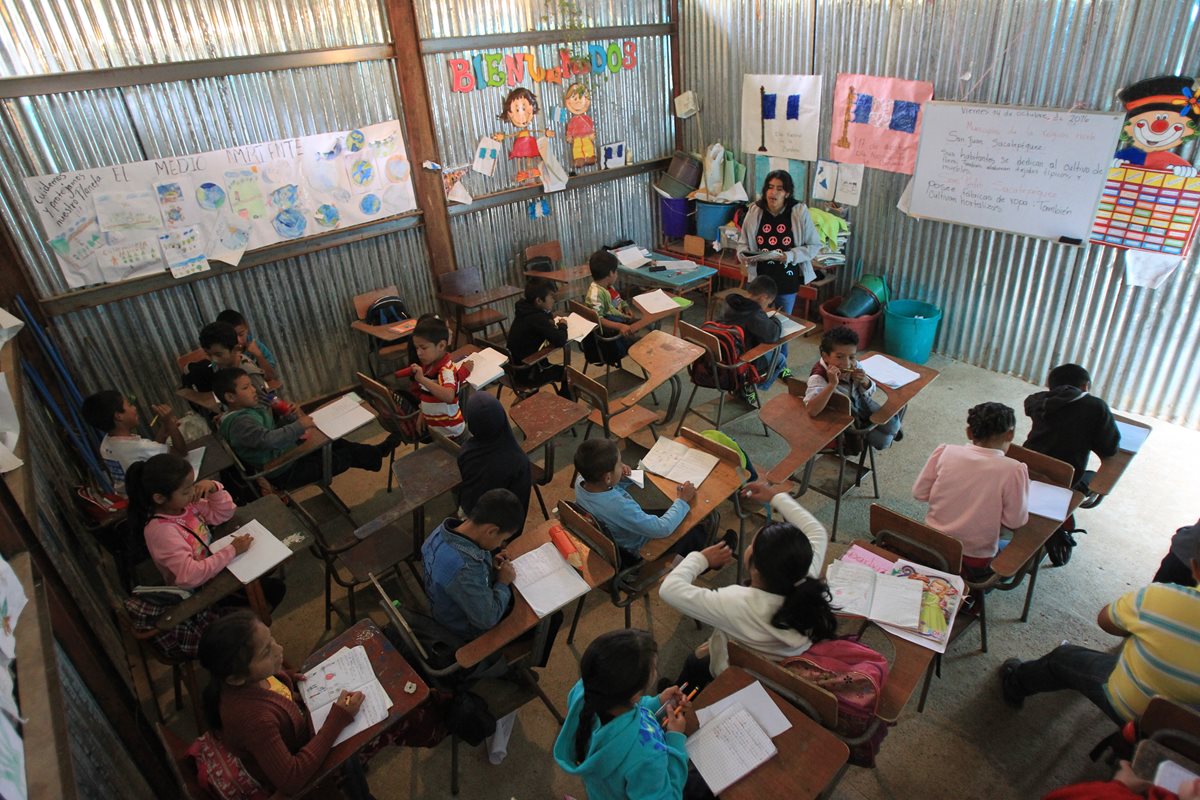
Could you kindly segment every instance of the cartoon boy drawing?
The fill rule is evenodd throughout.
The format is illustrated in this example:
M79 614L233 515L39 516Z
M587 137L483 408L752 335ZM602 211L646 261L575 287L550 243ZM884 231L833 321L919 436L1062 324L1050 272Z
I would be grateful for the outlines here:
M582 83L574 83L565 92L564 103L571 117L566 126L566 139L572 148L573 167L577 168L597 164L595 147L595 128L593 119L587 113L590 109L591 100L588 87Z
M516 129L515 133L509 134L498 132L492 136L497 142L502 142L507 138L515 139L508 154L508 159L517 161L518 170L515 177L516 183L537 183L540 177L540 170L535 163L540 157L536 136L530 126L535 116L540 110L537 98L528 88L518 87L508 93L503 102L503 112L496 117L503 122L509 122ZM553 131L546 129L543 134L548 137L554 137Z
M1200 119L1200 101L1197 97L1198 89L1190 76L1160 76L1137 82L1121 90L1117 96L1126 107L1126 120L1120 139L1120 147L1115 154L1114 167L1123 163L1173 172L1176 176L1194 177L1198 170L1177 153L1169 152L1200 133L1196 122Z

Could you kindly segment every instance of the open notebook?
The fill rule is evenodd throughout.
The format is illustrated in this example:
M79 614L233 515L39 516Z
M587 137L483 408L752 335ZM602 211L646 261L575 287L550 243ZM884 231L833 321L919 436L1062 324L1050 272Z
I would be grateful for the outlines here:
M568 341L581 341L597 327L597 323L591 321L574 312L564 317L560 317L556 318L556 322L560 320L565 320L567 324L567 335Z
M353 391L312 412L311 416L319 430L331 439L337 439L371 422L374 418L373 413L362 405L362 398Z
M645 470L679 483L690 482L698 488L720 461L716 456L666 438L660 438L641 460L641 465Z
M780 324L781 337L785 337L802 330L802 326L786 314L781 313L777 311L772 311L768 314Z
M503 376L503 365L508 362L508 357L493 348L488 347L470 355L455 363L456 368L469 359L472 363L472 370L466 381L473 387L479 389L486 387Z
M919 622L922 597L922 588L919 582L902 577L879 573L864 565L842 561L834 561L828 567L826 577L832 596L832 605L842 613L865 617L877 622L915 629Z
M364 647L360 645L353 648L343 648L305 674L306 680L299 682L298 689L310 714L314 731L319 731L328 717L332 707L343 690L364 692L364 701L353 721L343 730L333 744L338 744L386 719L393 702L376 676Z
M516 572L514 586L530 605L540 619L546 616L588 592L590 587L571 566L552 543L547 543L513 560L512 564Z
M712 792L717 795L778 753L768 734L742 705L734 705L704 724L687 739L686 746L688 756Z

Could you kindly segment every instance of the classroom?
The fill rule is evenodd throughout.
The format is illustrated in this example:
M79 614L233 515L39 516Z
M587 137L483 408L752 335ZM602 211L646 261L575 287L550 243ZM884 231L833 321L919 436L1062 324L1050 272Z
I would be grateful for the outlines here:
M1200 508L1187 485L1200 470L1200 222L1200 0L610 0L146 0L0 0L0 171L0 798L473 798L571 800L742 798L1200 798Z

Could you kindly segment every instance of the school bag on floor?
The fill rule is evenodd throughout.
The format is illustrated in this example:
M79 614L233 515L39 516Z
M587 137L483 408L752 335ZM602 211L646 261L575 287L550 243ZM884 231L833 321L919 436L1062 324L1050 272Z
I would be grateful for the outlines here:
M708 358L699 358L688 367L692 381L697 385L732 392L740 391L746 385L758 384L762 379L760 373L753 363L741 363L735 371L720 369L716 369L716 375ZM741 361L746 350L745 333L739 325L710 321L702 324L701 329L715 337L719 344L719 363L726 365L734 365Z
M780 664L805 680L830 692L837 698L838 723L833 732L845 740L851 740L868 735L863 741L856 743L847 742L850 748L849 763L872 768L881 743L887 734L889 725L877 721L876 715L883 686L888 674L888 663L881 654L858 641L856 637L844 637L817 642L801 655L784 660Z

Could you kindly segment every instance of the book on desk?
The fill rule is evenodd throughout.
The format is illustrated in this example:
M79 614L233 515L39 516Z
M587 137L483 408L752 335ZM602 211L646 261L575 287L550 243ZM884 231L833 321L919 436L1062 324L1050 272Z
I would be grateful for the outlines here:
M354 392L350 392L312 412L311 416L318 429L330 439L335 440L371 422L374 418L372 412L363 406L361 397Z
M251 534L254 542L248 550L235 556L228 566L229 571L244 585L252 582L277 566L292 555L292 550L257 520L251 520L232 533L213 542L209 548L213 553L232 545L233 537Z
M641 467L645 470L659 475L680 484L690 482L698 488L720 461L716 456L703 451L666 438L659 438L651 449L641 460Z
M480 350L455 363L455 367L460 367L467 359L472 362L472 373L467 377L467 381L475 390L484 388L502 377L504 373L503 367L508 361L508 357L493 348L489 347Z
M359 645L353 648L343 648L305 674L305 680L298 683L297 688L309 710L314 731L319 731L325 722L334 704L342 691L360 691L365 696L362 705L351 723L344 728L333 744L338 744L386 719L393 702L376 676L364 646Z

